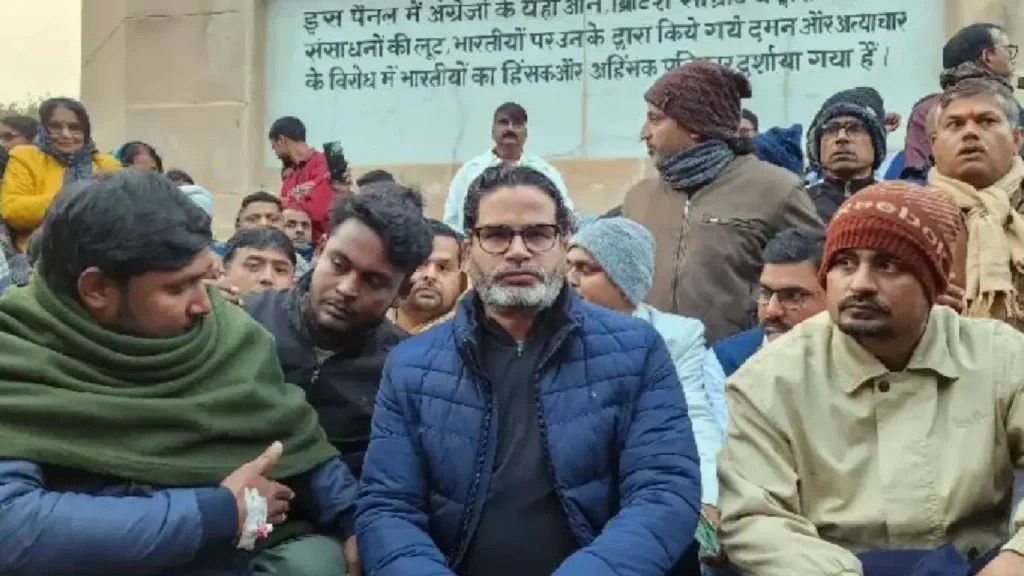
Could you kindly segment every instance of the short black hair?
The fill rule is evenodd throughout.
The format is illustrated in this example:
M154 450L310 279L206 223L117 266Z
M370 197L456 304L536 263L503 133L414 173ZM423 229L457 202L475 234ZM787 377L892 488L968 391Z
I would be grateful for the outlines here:
M163 173L163 164L161 158L153 146L147 143L140 141L132 141L123 145L121 149L121 156L122 166L128 167L132 165L136 157L143 155L147 155L154 159L157 168L157 172Z
M267 227L257 227L237 231L225 244L225 251L223 257L223 262L225 266L230 264L239 250L244 248L267 249L277 249L287 256L293 266L297 263L294 245L285 233L277 228Z
M239 215L247 207L251 204L256 203L273 203L283 210L283 204L280 198L269 192L262 190L258 190L247 195L242 199L239 211Z
M749 121L752 125L755 131L759 131L759 120L756 114L748 109L744 108L741 111L741 117Z
M270 128L268 136L272 141L282 137L297 142L306 142L306 129L304 123L296 117L288 116L284 116L274 121Z
M496 120L499 115L503 114L507 115L512 122L516 124L526 124L528 120L527 112L524 107L517 103L513 102L507 102L502 104L495 110L494 119Z
M41 238L44 231L41 225L28 236L25 253L30 266L34 267L39 259L41 247Z
M778 233L767 243L762 252L762 257L764 264L792 264L808 262L816 269L822 264L825 237L823 233L800 228L789 228Z
M368 192L339 198L332 208L330 213L331 235L335 233L340 225L350 219L355 219L373 230L382 241L386 249L386 256L390 264L408 275L412 274L429 256L432 251L433 237L421 210L417 209L408 199L391 191L375 190Z
M414 206L422 213L425 206L423 195L418 189L411 187L401 185L392 180L380 180L369 184L361 185L359 194L372 193L386 193L396 195Z
M177 185L194 185L195 183L192 177L181 169L171 168L164 175Z
M212 243L211 217L165 177L152 171L127 170L101 174L77 190L60 192L43 220L39 252L39 274L53 291L78 299L78 279L87 268L96 267L112 280L124 286L132 278L156 271L171 271L183 268Z
M356 181L356 185L360 187L379 182L397 182L393 174L385 170L380 169L376 169L368 172L359 177Z
M329 177L332 182L345 182L349 164L344 152L343 147L340 142L328 142L323 144L323 149L328 169Z
M34 140L38 132L39 124L37 120L28 116L18 115L13 115L0 118L0 123L6 126L26 139L30 141Z
M463 235L443 222L432 218L426 218L425 220L430 230L433 238L439 236L452 238L459 242L463 240Z
M500 164L486 169L470 184L464 205L464 233L470 234L475 227L479 216L479 206L483 197L499 188L522 186L530 186L538 188L550 196L555 204L555 213L556 223L564 234L571 234L574 229L574 218L557 187L547 176L535 169L521 165L510 165Z
M979 61L986 50L994 48L995 44L994 31L1004 31L1000 26L990 23L974 23L962 28L951 37L943 47L942 53L943 69L950 69L965 63Z

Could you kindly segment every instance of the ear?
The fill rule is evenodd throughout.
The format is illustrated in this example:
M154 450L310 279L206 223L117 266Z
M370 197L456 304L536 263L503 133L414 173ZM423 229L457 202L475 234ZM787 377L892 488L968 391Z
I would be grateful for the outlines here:
M78 295L81 302L96 316L108 316L112 312L116 313L116 308L119 301L119 288L117 284L109 279L102 271L95 267L90 267L80 274L77 284Z
M1019 151L1024 143L1024 128L1018 127L1013 130L1013 135L1015 150Z

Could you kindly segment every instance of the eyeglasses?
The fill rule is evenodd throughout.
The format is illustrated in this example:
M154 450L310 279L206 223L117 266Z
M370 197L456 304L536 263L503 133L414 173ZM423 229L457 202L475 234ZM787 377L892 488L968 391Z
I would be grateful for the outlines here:
M845 131L847 137L854 138L866 135L867 133L866 127L860 122L854 121L849 121L845 122L829 122L824 125L823 130L823 136L833 139L839 136L841 132Z
M1004 47L1010 60L1015 61L1018 55L1019 49L1017 45L1012 44L1008 44L1004 46Z
M481 226L473 229L473 233L484 252L495 255L504 254L510 247L517 236L521 238L528 251L534 254L544 253L552 249L561 231L559 225L549 224L535 224L517 228L502 225L492 226Z
M799 287L786 287L777 289L773 289L767 286L759 285L755 290L755 295L758 305L768 305L774 295L778 299L779 305L788 311L793 312L800 310L810 298L815 294L810 291Z

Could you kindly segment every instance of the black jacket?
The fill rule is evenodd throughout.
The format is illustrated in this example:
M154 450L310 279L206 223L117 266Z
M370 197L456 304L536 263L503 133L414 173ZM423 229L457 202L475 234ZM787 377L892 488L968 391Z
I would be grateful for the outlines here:
M358 480L361 474L363 459L369 441L371 417L385 359L392 348L409 335L386 319L376 330L345 345L345 350L337 352L320 364L302 314L302 302L308 292L308 275L298 288L285 291L270 290L245 298L244 306L251 316L273 335L276 341L279 360L286 380L303 388L309 402L315 409L328 438L341 454L343 459Z
M827 226L830 221L842 203L853 194L877 181L872 177L866 179L841 181L826 178L808 187L807 192L811 199L822 222Z

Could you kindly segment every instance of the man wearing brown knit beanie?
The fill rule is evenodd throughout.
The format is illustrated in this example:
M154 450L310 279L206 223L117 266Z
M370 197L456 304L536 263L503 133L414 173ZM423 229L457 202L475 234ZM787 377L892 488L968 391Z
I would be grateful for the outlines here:
M747 330L753 325L756 315L751 292L757 284L762 264L760 254L768 240L784 229L796 227L820 230L822 226L813 206L795 174L757 159L751 139L738 136L742 99L752 96L749 81L740 74L711 61L691 61L664 74L645 94L648 112L640 134L661 176L641 181L628 191L621 209L622 215L642 224L655 236L657 247L654 283L645 301L660 310L703 320L710 342Z
M963 231L956 202L944 192L901 182L884 182L867 187L841 206L828 228L820 276L826 291L827 309L761 349L726 383L731 427L719 463L722 520L721 535L725 553L741 574L798 574L946 576L1024 574L1024 510L1017 513L1015 534L1007 531L1015 467L1024 464L1024 336L1002 321L968 318L935 302L946 292L952 271L954 247Z

